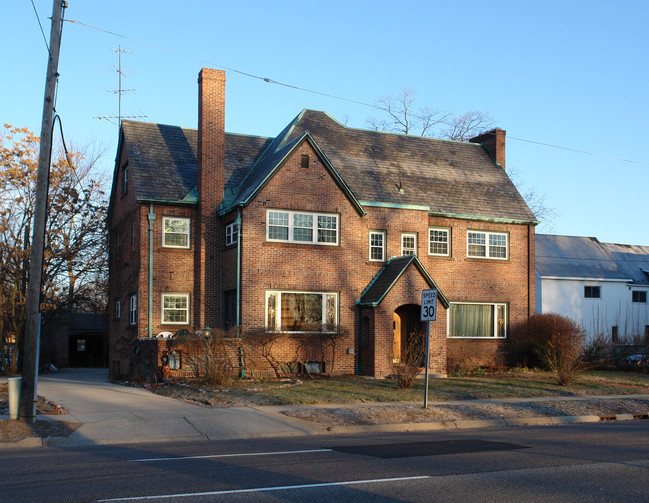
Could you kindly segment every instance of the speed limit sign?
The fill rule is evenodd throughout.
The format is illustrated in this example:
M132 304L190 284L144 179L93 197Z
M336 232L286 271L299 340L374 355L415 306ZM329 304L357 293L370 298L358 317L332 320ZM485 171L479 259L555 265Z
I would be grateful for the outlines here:
M422 293L421 310L421 314L420 321L436 321L437 294L437 289L430 289L428 290L423 290Z

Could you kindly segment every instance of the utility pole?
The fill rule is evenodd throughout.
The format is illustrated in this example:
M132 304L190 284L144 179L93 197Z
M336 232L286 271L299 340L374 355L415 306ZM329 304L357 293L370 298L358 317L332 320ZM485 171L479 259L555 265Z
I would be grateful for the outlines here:
M37 383L39 360L41 319L40 310L41 290L49 174L50 169L54 105L58 73L58 65L62 26L63 9L67 7L67 2L60 0L53 0L53 9L42 120L36 191L27 303L27 315L23 355L21 355L23 365L19 413L22 421L33 423L36 415Z

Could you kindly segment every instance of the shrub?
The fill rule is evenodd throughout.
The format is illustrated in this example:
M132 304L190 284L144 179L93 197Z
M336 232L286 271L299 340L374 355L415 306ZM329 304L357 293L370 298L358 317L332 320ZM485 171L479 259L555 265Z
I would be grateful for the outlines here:
M582 356L584 350L585 332L582 326L577 322L567 317L555 314L542 314L530 317L527 322L518 328L515 333L515 348L518 354L518 363L528 366L539 366L556 373L560 385L569 385L579 373L585 369L585 363Z
M206 337L203 332L182 334L172 340L172 347L182 348L185 364L191 368L196 378L204 379L207 384L214 385L221 385L231 378L236 376L236 369L232 363L236 348L232 345L233 340L226 331L214 330L211 335Z
M407 389L411 388L424 363L425 355L425 343L426 337L424 333L417 333L413 332L408 337L406 346L402 352L400 362L393 364L391 378L397 385L401 389Z

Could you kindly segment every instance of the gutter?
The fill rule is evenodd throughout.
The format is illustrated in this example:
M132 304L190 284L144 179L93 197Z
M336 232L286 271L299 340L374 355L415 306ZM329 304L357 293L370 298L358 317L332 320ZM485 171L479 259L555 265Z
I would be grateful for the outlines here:
M152 311L153 289L153 226L156 216L153 210L153 204L150 204L150 210L147 216L149 224L148 230L149 238L149 259L148 282L148 316L147 337L152 339L152 317L153 309Z

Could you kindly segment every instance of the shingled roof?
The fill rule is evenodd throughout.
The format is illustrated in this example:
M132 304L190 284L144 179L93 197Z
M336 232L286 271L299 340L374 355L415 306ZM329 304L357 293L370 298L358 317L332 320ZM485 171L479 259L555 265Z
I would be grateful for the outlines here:
M383 299L411 265L417 268L430 287L438 290L438 298L444 308L448 309L449 303L447 299L437 286L423 265L415 255L407 255L390 259L378 272L362 293L360 298L355 302L361 306L368 306L375 307L379 305Z
M348 128L339 123L324 112L304 110L274 139L226 133L226 200L232 205L249 203L261 183L274 173L293 144L308 134L332 168L342 179L354 198L364 205L381 204L427 208L431 214L472 217L534 223L536 219L501 166L497 165L483 146L476 144ZM124 121L122 126L124 147L127 151L137 198L141 201L195 202L197 130L155 124Z
M197 130L168 125L129 121L122 121L122 148L126 149L129 165L129 171L137 200L141 202L158 201L158 202L193 203L197 201L196 187L197 181L197 153L198 135ZM226 191L233 191L238 187L269 142L269 138L226 133L225 137Z
M543 278L568 278L598 280L612 280L625 281L640 285L649 285L649 246L603 243L593 237L585 237L554 235L536 234L536 271Z

